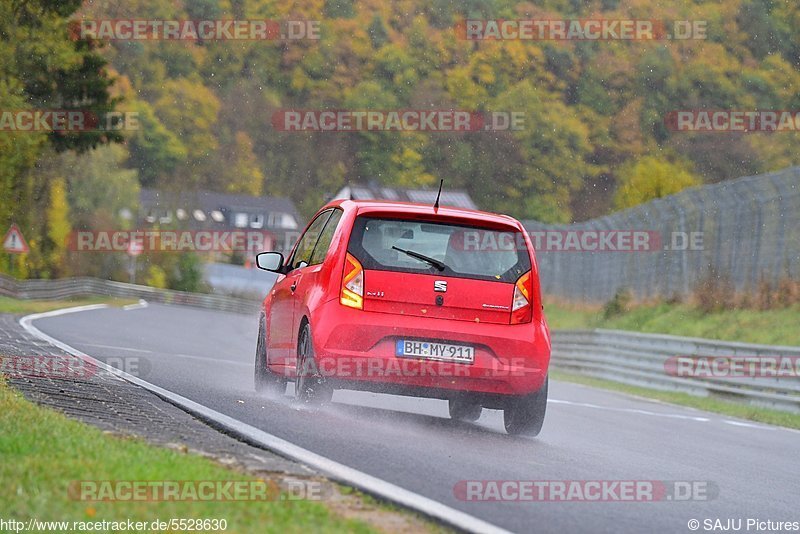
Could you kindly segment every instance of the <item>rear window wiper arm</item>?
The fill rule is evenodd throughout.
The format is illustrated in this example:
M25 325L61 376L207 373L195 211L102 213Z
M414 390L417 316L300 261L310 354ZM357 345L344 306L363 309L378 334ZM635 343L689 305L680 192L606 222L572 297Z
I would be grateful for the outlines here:
M444 263L440 261L411 250L406 250L392 245L392 249L396 250L405 254L411 257L428 263L436 268L440 271L444 271L446 267Z

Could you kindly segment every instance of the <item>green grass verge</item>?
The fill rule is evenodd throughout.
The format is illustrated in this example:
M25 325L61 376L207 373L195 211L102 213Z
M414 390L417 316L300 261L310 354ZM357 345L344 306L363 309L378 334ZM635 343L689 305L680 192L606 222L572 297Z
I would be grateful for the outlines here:
M114 306L122 306L138 302L138 300L132 299L120 299L108 297L91 297L51 301L47 300L21 300L3 296L0 296L0 313L25 314L45 312L63 308L93 304L108 304Z
M763 344L800 346L800 304L788 308L762 311L742 309L727 310L706 314L686 304L661 304L635 307L620 315L606 319L599 308L573 307L551 303L545 305L545 311L550 327L556 329L583 329L600 328L625 330L648 333L656 333Z
M256 480L224 468L207 459L149 445L137 440L112 437L90 426L71 420L56 412L33 405L3 383L0 376L0 499L5 519L25 520L31 518L53 521L111 521L132 519L138 521L168 520L172 518L225 518L229 524L226 532L373 532L365 523L336 516L321 502L304 500L243 502L86 502L71 500L67 494L70 481L91 480Z
M551 370L549 376L555 380L570 382L619 392L689 407L738 418L796 429L800 429L800 414L791 413L730 402L721 399L695 396L686 393L655 390L577 374Z

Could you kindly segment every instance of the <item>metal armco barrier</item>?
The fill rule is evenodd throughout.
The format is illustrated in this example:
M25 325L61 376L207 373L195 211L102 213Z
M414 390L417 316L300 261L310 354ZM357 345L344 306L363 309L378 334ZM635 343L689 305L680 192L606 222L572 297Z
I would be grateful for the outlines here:
M185 292L153 288L152 287L86 277L69 278L53 280L17 280L0 274L0 295L29 300L58 300L83 296L103 296L125 298L143 299L149 302L166 304L183 305L230 312L249 313L256 313L260 305L257 301L218 295Z
M655 334L644 334L622 331L597 329L582 331L553 331L553 350L551 366L555 369L653 389L678 391L800 413L800 377L738 377L690 378L671 376L665 366L669 358L680 356L715 357L727 356L748 357L777 356L800 358L800 347L790 347L749 344Z

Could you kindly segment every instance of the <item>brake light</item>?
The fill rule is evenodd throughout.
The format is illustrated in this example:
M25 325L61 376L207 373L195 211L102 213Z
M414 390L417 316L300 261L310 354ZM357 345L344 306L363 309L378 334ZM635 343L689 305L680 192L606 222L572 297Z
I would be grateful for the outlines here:
M532 319L532 307L531 303L532 287L532 272L529 271L524 274L516 281L514 291L512 305L511 324L518 324L530 322Z
M340 304L357 309L363 309L364 278L364 274L362 266L358 260L350 254L346 254L344 273L342 280L340 296Z

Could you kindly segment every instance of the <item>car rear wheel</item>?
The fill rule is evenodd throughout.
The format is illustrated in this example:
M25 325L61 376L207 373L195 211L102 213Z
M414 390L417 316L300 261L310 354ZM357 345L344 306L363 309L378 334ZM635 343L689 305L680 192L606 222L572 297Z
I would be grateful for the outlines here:
M286 379L276 374L269 369L267 365L267 357L265 339L265 321L262 316L259 322L259 330L256 348L254 372L254 382L256 392L273 396L283 395L286 390Z
M459 397L449 399L449 411L450 417L454 420L473 422L478 420L482 412L482 406L478 403L467 397Z
M310 325L306 323L300 333L298 342L297 371L295 385L295 397L302 402L311 403L321 403L330 401L334 392L320 372L315 358Z
M538 391L528 395L512 399L504 410L504 423L506 431L512 435L517 435L536 436L540 433L545 417L547 403L548 381L547 377L544 383Z

